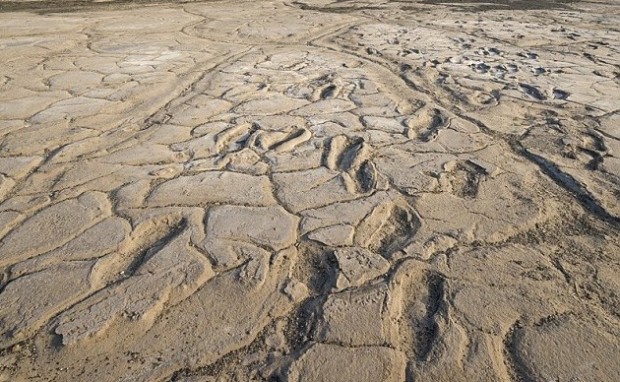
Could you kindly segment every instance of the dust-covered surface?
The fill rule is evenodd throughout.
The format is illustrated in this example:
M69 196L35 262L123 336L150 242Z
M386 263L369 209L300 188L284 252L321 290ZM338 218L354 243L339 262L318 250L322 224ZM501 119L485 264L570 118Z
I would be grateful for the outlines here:
M0 381L617 381L620 374L620 8L616 2L510 1L439 4L435 1L216 1L200 3L82 3L72 9L2 2L0 39Z

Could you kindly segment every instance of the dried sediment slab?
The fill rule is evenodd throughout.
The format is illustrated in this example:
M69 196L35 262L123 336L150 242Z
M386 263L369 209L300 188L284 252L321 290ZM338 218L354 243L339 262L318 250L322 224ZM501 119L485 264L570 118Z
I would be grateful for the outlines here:
M380 255L363 248L355 247L343 247L335 251L334 254L338 262L339 273L336 282L336 288L341 289L345 289L351 287L360 286L377 277L382 275L388 271L390 267L389 262Z
M330 295L323 306L323 315L318 322L316 339L321 342L341 344L351 347L364 346L395 346L398 342L396 320L400 311L394 306L399 307L398 303L401 297L397 291L389 290L385 282L358 288L354 288L338 293Z
M124 219L117 217L110 217L103 220L91 227L71 241L53 250L46 253L18 263L11 267L11 277L15 277L45 269L48 265L56 263L60 261L70 262L100 258L113 252L119 249L124 240L128 238L131 228L130 224Z
M118 316L126 316L132 319L140 319L150 326L165 304L175 304L193 293L197 288L214 275L210 263L197 251L190 248L188 234L180 234L158 252L150 256L131 276L115 285L91 296L59 317L55 333L62 336L63 344L71 344L85 338L101 334Z
M314 344L300 356L298 360L294 362L287 374L287 380L292 382L312 380L331 381L350 381L367 380L387 382L403 380L405 372L403 355L392 349L384 347L368 347L346 348L336 345Z
M110 214L110 202L103 193L86 193L77 198L61 202L48 207L39 212L9 233L2 241L0 248L2 252L0 256L0 266L7 266L43 253L55 248L71 240L85 229ZM33 232L38 233L33 238Z
M513 335L512 344L513 359L521 375L536 379L545 379L554 378L560 380L576 379L581 380L606 380L619 372L617 364L603 361L616 356L620 350L614 335L596 327L594 323L580 320L570 316L564 316L547 320L534 327L518 328ZM548 355L549 346L553 346L554 350L552 357Z
M0 181L0 381L85 381L106 379L132 381L299 381L510 380L577 379L613 381L617 371L620 252L618 98L618 10L601 2L565 4L561 10L480 9L416 2L327 1L160 4L139 8L100 3L65 14L2 13L0 39Z
M184 176L170 180L156 187L148 198L147 203L152 206L157 207L176 205L197 205L211 203L219 203L262 206L267 206L276 204L271 191L271 184L268 178L264 176L254 176L229 172L214 171L216 172L206 172L196 175Z
M71 303L77 302L89 293L96 282L95 266L97 261L90 261L72 262L53 266L38 272L21 277L7 285L0 296L0 302L4 308L0 317L5 332L0 342L2 347L6 347L22 341L34 333L57 313L69 307Z
M288 212L281 207L252 207L230 206L223 206L210 208L207 218L207 224L205 228L208 240L215 238L219 240L233 240L249 242L269 247L274 250L281 250L294 244L297 239L297 231L298 218Z

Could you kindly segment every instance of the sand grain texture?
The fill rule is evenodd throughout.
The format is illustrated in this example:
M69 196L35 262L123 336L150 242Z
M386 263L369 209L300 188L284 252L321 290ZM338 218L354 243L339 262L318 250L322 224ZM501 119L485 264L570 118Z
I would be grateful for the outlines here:
M502 1L449 4L437 1L222 1L186 3L0 1L0 269L0 381L369 381L618 381L620 369L620 7L616 2Z

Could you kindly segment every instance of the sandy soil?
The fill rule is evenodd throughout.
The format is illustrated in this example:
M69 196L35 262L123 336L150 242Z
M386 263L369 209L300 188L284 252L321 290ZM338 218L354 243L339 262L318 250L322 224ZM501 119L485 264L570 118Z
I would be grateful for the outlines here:
M218 1L182 4L0 1L0 158L0 381L370 381L618 381L620 366L620 10L618 2L506 1L442 4L438 1Z

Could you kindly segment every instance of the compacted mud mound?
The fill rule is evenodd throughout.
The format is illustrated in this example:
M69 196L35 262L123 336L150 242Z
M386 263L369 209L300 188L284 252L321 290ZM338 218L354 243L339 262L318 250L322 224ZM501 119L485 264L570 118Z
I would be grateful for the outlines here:
M50 4L35 2L29 7L44 13L8 12L0 14L0 306L0 381L496 381L616 381L620 372L620 50L620 13L616 4L556 1L549 9L526 2L487 5L461 3L455 7L427 2L300 1L216 2L173 4L80 3L71 13L50 13ZM28 9L24 2L11 2L3 10Z

